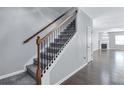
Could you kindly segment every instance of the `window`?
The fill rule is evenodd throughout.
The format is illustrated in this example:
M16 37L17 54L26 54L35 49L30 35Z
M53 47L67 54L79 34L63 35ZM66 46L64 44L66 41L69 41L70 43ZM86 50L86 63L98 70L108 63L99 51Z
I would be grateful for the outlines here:
M115 38L115 44L118 45L124 45L124 35L116 35Z

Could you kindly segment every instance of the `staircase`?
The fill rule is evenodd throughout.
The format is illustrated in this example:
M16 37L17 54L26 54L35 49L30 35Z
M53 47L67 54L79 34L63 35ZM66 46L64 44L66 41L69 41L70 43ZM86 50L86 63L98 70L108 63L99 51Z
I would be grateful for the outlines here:
M36 42L37 50L37 54L36 58L33 59L33 64L29 65L26 66L27 70L27 72L31 77L35 79L37 84L39 85L42 84L42 79L41 79L47 71L52 65L56 59L61 53L66 45L67 45L70 40L74 35L76 32L76 20L77 10L76 8L72 8L70 9L59 17L45 27L41 30L30 37L23 42L26 43L30 41L33 38L37 36ZM39 35L39 33L47 31L45 30L49 31L42 39Z
M70 40L74 35L76 31L76 29L75 20L73 21L68 25L66 29L65 28L62 32L61 31L59 35L58 33L58 36L53 39L55 40L53 40L54 42L51 42L47 48L46 46L43 52L41 52L41 68L43 72L42 75L42 77L45 72L46 74L46 72L52 64L60 54L61 52L68 43ZM36 78L37 60L37 58L35 58L34 61L34 63L30 65L27 66L27 72L34 78Z

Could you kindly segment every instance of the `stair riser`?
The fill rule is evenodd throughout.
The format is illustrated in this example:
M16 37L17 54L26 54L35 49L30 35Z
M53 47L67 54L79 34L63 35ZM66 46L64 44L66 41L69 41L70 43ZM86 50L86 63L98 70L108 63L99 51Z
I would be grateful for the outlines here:
M61 34L71 34L75 32L73 31L63 31L65 32L61 32Z
M74 24L70 24L67 28L74 28L76 26Z
M47 49L48 52L52 53L56 53L60 50L56 49Z
M66 32L68 33L64 32L66 33L61 33L60 37L61 36L71 36L73 34L71 33L70 33Z
M68 39L73 35L60 35L59 38L64 38Z
M65 42L69 39L55 39L55 42Z
M53 56L48 55L44 54L46 55L43 55L40 57L48 60L52 60L53 58Z
M66 41L60 41L62 42L59 41L54 42L57 43L63 43L63 46Z
M52 47L59 47L59 48L63 46L63 44L59 44L55 43L54 45L53 43L49 45Z
M75 29L75 27L71 28L64 29L66 30L70 30L74 31Z
M36 69L36 67L32 69L31 67L27 67L27 71L35 80L36 76L35 75L37 67ZM47 68L47 64L43 65L42 63L41 65L41 69L42 71L44 67L45 70ZM44 74L44 71L43 72Z
M68 41L69 37L67 37L59 36L58 39L67 39Z
M27 68L27 72L35 79L36 78L35 73L37 72L33 72L30 68Z

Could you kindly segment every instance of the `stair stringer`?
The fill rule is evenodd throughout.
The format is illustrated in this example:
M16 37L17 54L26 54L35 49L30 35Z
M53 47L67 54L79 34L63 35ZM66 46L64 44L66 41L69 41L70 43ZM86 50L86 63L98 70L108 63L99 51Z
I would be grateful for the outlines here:
M75 39L76 36L77 38L77 33L75 31L75 33L72 37L70 40L69 38L69 42L65 45L61 51L61 52L51 65L44 75L43 74L42 80L42 84L45 85L50 85L50 74L52 70L56 65L59 61L59 60L61 57L65 52L71 44L73 41L73 39Z

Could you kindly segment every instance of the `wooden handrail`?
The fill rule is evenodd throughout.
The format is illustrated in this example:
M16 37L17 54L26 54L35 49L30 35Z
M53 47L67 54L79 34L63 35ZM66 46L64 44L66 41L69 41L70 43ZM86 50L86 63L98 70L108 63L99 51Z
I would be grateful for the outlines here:
M71 18L73 16L70 16L66 18L61 24L57 25L57 27L53 30L47 34L47 35L42 38L40 38L40 42L41 42L46 38L52 33L56 31L56 29L60 27L61 25L65 23L67 19ZM76 10L76 12L77 12L77 11Z
M60 16L50 23L39 31L35 33L35 34L31 36L27 39L23 41L23 45L24 44L28 42L40 33L42 32L54 23L58 20L60 19L65 15L72 9L74 8L72 8L68 10Z

